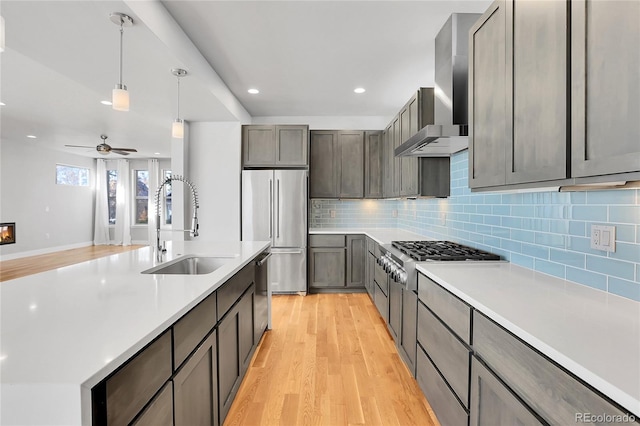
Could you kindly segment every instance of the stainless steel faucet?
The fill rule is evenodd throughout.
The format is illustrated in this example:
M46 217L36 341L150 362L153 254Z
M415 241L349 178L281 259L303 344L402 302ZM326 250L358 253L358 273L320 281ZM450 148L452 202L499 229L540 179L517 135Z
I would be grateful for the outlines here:
M161 219L160 216L160 205L161 193L164 186L174 181L179 181L184 183L191 189L192 197L193 209L192 226L189 232L193 237L197 237L199 228L197 213L198 208L199 208L197 192L194 184L187 179L180 175L172 175L164 180L157 189L155 195L156 219L156 234L157 238L156 249L156 258L158 262L162 262L163 253L167 251L160 243L160 231L161 233L160 224Z

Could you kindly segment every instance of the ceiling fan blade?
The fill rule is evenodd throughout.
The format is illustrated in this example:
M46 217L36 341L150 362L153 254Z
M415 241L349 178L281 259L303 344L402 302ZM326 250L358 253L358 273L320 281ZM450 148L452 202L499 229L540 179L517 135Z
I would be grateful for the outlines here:
M111 147L111 150L116 151L116 150L119 151L133 152L137 152L137 150L136 149L128 148L119 148Z
M129 152L118 149L112 148L110 152L116 153L122 155L127 155L131 154Z
M95 149L95 146L88 146L72 145L64 145L67 147L73 147L86 148Z

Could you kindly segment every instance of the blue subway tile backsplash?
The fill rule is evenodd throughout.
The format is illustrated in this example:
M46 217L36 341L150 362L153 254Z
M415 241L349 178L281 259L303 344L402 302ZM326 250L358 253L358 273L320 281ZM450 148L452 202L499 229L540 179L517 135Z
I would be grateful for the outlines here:
M520 266L565 279L631 299L640 301L640 190L634 189L578 192L472 193L468 186L468 153L465 151L451 156L451 196L446 199L386 200L312 200L310 208L310 227L355 228L382 228L397 227L431 238L450 240L491 251ZM590 229L593 224L616 226L616 253L609 253L590 248Z

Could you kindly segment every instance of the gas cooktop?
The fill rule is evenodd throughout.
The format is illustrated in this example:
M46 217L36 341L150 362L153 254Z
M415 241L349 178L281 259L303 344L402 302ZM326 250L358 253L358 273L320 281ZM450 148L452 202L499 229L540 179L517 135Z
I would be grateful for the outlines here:
M460 261L471 260L475 261L490 260L501 260L501 257L495 254L456 243L448 241L392 241L392 246L414 259L418 261L427 261L431 260L444 261Z

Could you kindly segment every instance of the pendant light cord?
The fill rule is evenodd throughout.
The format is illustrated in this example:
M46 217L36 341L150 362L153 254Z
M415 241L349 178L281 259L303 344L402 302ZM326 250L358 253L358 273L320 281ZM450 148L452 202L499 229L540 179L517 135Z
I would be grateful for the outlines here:
M123 23L121 20L120 29L120 47L119 76L119 83L122 87L122 80L123 82L122 76L122 72L123 66L122 68L123 58L123 34L124 32L123 27Z
M177 119L180 119L180 76L177 76Z

